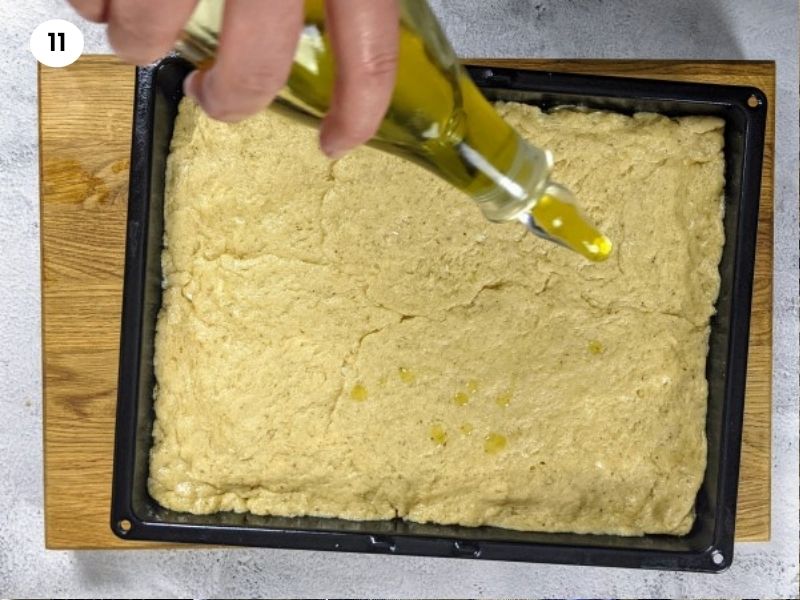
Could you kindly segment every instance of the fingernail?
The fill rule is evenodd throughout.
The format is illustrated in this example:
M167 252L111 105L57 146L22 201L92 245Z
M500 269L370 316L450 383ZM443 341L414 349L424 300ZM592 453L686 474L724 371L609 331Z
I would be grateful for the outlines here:
M350 148L337 139L330 140L323 136L320 143L320 146L324 154L325 154L332 160L336 160L341 158L349 152Z
M231 112L227 111L220 107L206 91L209 84L209 78L213 76L213 72L205 73L193 71L184 79L183 87L184 95L190 98L202 108L207 115L216 120L228 123L236 123L246 119L251 113Z
M183 91L186 96L190 98L197 103L198 102L197 83L197 72L193 70L185 79L183 85Z

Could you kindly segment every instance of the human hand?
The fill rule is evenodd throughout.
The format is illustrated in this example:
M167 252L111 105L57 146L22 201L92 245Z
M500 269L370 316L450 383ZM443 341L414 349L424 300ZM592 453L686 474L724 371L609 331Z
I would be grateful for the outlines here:
M304 2L300 0L226 0L223 25L216 61L209 70L195 72L187 78L184 91L198 102L211 117L230 122L241 120L268 105L287 81L299 37L304 24ZM374 136L388 108L394 85L398 52L399 18L396 0L325 0L326 20L337 65L337 72L330 110L323 122L320 137L321 147L329 156L337 157ZM198 0L68 0L82 16L92 21L107 23L109 42L121 58L136 65L148 63L171 51Z

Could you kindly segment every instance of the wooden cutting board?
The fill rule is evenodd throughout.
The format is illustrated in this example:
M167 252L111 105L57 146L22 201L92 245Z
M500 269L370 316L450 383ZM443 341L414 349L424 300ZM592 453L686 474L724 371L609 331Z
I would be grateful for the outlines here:
M123 271L134 70L110 57L87 56L66 69L39 68L41 225L44 397L44 438L46 547L56 549L158 546L154 544L123 542L110 533L109 520L121 296ZM469 62L513 67L758 86L770 99L759 232L737 526L737 540L768 540L770 532L770 461L773 180L775 68L772 62L738 62L478 60Z

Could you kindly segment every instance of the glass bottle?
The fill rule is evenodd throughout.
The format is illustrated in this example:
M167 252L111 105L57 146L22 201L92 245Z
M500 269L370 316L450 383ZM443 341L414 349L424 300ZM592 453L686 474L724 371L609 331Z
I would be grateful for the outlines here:
M483 96L464 70L425 0L398 0L401 16L397 78L390 106L376 136L370 144L420 164L471 196L489 220L497 222L518 221L535 234L563 245L594 261L604 260L611 252L611 242L582 216L568 190L550 180L553 162L551 153L527 143L495 110ZM335 74L334 59L325 25L324 0L305 0L305 22L288 82L271 107L298 118L315 121L322 118L330 105ZM179 54L200 68L208 67L215 59L225 0L200 0L176 47Z

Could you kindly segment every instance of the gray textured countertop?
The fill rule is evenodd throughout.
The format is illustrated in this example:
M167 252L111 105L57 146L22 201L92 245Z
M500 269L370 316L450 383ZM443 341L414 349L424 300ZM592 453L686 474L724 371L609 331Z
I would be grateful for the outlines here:
M0 323L0 475L4 484L0 492L0 597L28 596L137 597L281 596L506 597L534 596L585 597L798 597L798 223L798 7L795 0L583 0L576 2L561 0L435 0L433 4L460 54L468 56L529 56L552 57L768 59L778 62L776 197L772 542L737 545L733 568L718 576L451 560L248 549L56 552L44 550L42 491L38 170L35 61L26 48L32 28L48 18L63 17L78 23L87 37L86 52L107 52L101 29L78 21L60 0L0 1L0 49L0 89L4 90L0 108Z

